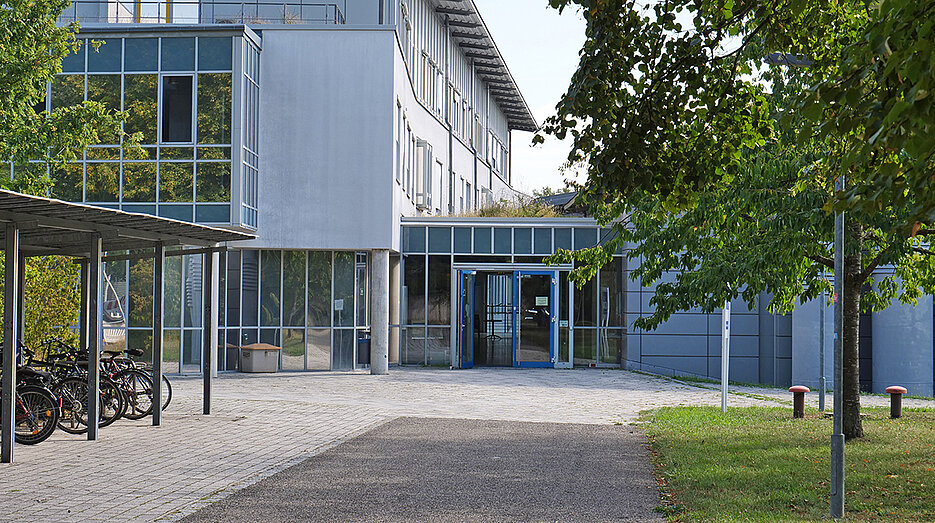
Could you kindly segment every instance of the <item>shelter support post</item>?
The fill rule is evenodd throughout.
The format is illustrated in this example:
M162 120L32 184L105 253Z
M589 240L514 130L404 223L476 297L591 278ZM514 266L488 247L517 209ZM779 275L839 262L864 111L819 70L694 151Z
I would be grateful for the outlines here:
M102 237L97 234L92 237L89 248L89 269L88 316L88 334L87 339L88 359L87 363L88 377L88 409L87 418L88 428L87 437L89 441L97 440L98 436L100 415L100 377L101 325L101 299Z
M0 417L2 424L0 431L0 463L12 463L13 457L15 389L16 379L16 342L19 338L19 329L20 323L17 317L19 297L22 291L18 276L20 272L17 266L21 260L19 250L19 230L15 224L6 224L5 236L4 283L4 312L3 330L4 348L2 358L2 382L0 390Z
M390 275L389 260L389 251L384 249L373 250L371 298L371 353L370 357L371 373L375 375L384 375L388 373L389 351L389 279Z
M158 427L161 423L163 341L164 281L165 249L164 244L159 243L155 246L154 269L154 282L152 354L153 399L153 411L152 425Z
M211 411L212 378L216 373L216 354L218 342L218 302L219 280L219 252L205 253L203 288L204 296L203 301L204 305L202 353L203 397L203 414L209 415Z

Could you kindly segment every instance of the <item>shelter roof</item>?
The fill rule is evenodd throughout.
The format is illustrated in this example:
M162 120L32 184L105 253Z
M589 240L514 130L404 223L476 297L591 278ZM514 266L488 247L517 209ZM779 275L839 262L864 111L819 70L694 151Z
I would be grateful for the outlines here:
M254 239L253 235L227 229L212 227L159 217L28 195L0 189L0 223L15 223L20 231L20 250L28 256L57 254L80 257L88 256L92 239L95 235L101 235L104 252L152 248L157 242L169 245L186 245L210 247L221 243ZM0 226L0 249L5 241L6 228Z

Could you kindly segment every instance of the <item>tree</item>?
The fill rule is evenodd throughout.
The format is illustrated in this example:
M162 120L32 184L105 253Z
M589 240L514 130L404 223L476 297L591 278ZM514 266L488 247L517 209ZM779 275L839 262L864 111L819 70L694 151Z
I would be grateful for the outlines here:
M731 253L747 266L780 270L770 260L757 260L757 252L730 250L742 244L727 242L703 263L682 251L719 239L653 237L671 253L657 252L660 267L687 267L686 285L693 277L695 286L660 289L673 292L673 307L708 283L724 290L709 298L720 304L731 286L745 285L745 299L758 289L770 288L774 294L772 308L781 309L791 304L790 291L814 296L815 284L791 282L813 274L819 264L827 265L831 254L813 249L827 244L817 229L832 230L828 216L784 214L795 209L814 209L812 198L824 198L818 210L847 209L845 295L845 436L860 437L857 343L858 310L861 287L877 264L895 263L905 271L901 299L910 300L928 286L929 277L916 234L927 233L935 211L935 198L925 189L932 178L933 138L928 65L933 55L933 5L895 0L879 2L829 2L818 0L666 0L645 8L631 0L549 0L553 8L581 7L588 26L579 66L554 116L547 120L542 132L572 139L569 163L587 163L589 174L578 198L603 225L636 208L656 218L662 236L696 219L708 218L691 226L712 234L753 234L742 220L715 220L717 210L730 210L723 191L732 190L735 198L769 194L778 201L755 199L777 214L747 213L759 225L773 219L788 226L780 251L786 261L796 260L798 272L787 270L762 278L750 270L730 271L714 258L716 252ZM767 164L790 153L786 142L778 140L768 92L781 78L782 68L764 69L763 57L776 51L798 55L798 61L808 63L804 87L788 99L780 119L800 145L819 144L804 179L773 171L772 186L749 178L745 157L751 154ZM883 303L897 294L895 280L883 280L880 293L865 295L864 304ZM789 179L812 192L793 190L794 201L785 201L779 193ZM811 230L809 253L789 243L791 237ZM846 191L830 191L834 179L846 175ZM585 252L582 259L599 261L600 255ZM762 150L769 141L773 152Z
M110 110L99 102L83 102L72 106L55 108L50 112L44 110L46 87L55 75L61 72L61 61L70 52L78 50L77 24L61 27L57 25L58 15L71 3L66 0L9 0L0 5L0 129L0 160L14 164L15 177L0 176L0 188L44 196L52 185L48 167L60 166L79 157L86 146L98 143L102 137L122 135L121 127L122 113ZM25 343L32 346L48 336L69 337L71 327L77 323L79 303L77 284L77 267L66 258L49 256L28 259L26 268ZM124 140L132 147L136 140Z

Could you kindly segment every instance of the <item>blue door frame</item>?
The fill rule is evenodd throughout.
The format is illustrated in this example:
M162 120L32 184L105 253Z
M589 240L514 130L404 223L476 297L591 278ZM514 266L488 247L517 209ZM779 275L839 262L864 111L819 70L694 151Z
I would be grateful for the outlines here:
M527 271L514 271L513 284L513 366L524 368L554 368L557 355L556 350L555 323L557 317L556 305L557 285L555 272L549 271L541 271L529 270ZM548 276L550 283L550 295L549 314L550 318L549 333L549 344L550 362L523 362L518 360L520 328L519 313L521 298L519 294L520 290L520 278L525 275L536 276Z

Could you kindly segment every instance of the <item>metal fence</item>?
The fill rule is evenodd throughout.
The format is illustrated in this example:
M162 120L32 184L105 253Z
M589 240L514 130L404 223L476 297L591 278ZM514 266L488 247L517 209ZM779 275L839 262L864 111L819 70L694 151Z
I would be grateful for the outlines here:
M85 23L203 24L216 23L245 24L345 24L345 18L341 7L336 3L308 2L297 0L291 2L260 0L242 2L203 0L159 0L155 1L111 0L73 0L72 4L59 16L60 23L78 22Z

